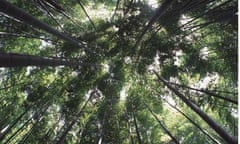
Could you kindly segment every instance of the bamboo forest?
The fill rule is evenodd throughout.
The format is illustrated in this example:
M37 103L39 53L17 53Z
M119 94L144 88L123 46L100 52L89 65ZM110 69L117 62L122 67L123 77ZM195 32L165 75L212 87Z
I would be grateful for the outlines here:
M238 144L238 0L233 0L0 0L0 144L7 144Z

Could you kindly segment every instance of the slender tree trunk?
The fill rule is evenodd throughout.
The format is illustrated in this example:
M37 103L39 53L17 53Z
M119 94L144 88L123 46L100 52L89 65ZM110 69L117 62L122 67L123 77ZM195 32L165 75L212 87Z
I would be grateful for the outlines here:
M90 95L86 102L85 102L83 106L78 113L77 112L76 118L74 118L67 128L63 133L60 138L57 142L57 144L63 144L66 137L68 133L72 128L73 126L77 121L77 120L82 114L91 98L91 95Z
M136 42L133 48L133 50L134 52L140 43L143 37L152 26L155 22L162 18L163 16L167 11L173 2L177 0L165 0L162 5L158 8L153 16L149 21L148 23L143 29L139 37L138 37Z
M232 1L234 0L229 0L225 2L207 11L195 17L191 20L184 24L180 26L180 28L184 27L190 24L196 20L206 15L219 9L223 6L227 4Z
M67 36L67 35L56 30L52 28L46 24L40 21L34 17L27 13L21 9L8 2L5 0L0 0L0 11L23 22L34 27L41 29L53 35L58 37L59 38L69 42L77 46L82 46L82 44L78 41L71 37ZM85 50L87 50L86 48Z
M17 134L18 133L26 126L27 126L30 121L31 121L34 116L33 116L29 118L22 126L9 137L4 144L5 144L9 143L11 139L15 137Z
M193 88L188 86L175 83L169 82L168 83L170 84L185 88L196 91L204 93L210 96L218 98L223 100L226 101L230 102L234 104L238 105L238 101L233 100L229 98L224 97L220 95L213 93L207 90Z
M63 27L61 25L58 21L59 20L55 19L53 15L50 11L46 6L46 2L45 4L44 1L38 1L39 6L40 4L40 9L44 12L46 12L49 17L57 24L61 31L63 31Z
M131 0L128 5L126 9L127 10L124 10L123 14L124 12L124 16L126 16L126 15L130 10L132 6L132 5L134 2L134 0Z
M164 125L159 119L156 115L146 103L144 101L144 104L150 112L158 122L159 124L162 128L167 134L170 138L171 137L172 140L177 144L179 144L179 142L171 133Z
M24 135L18 143L19 144L25 144L27 139L28 139L28 138L32 133L34 129L36 126L36 124L33 124L35 125L31 127L31 129L27 132L28 133Z
M104 130L106 118L107 111L105 111L103 117L102 121L103 122L99 121L101 124L99 128L101 130L99 132L100 134L98 142L98 144L100 144L105 143L103 141L105 130Z
M122 0L117 0L116 6L113 14L111 18L111 21L115 19L114 18L119 7L120 1Z
M211 118L205 113L196 105L189 100L182 94L176 89L171 86L171 85L167 83L167 81L160 77L156 71L153 71L157 77L158 77L159 81L163 82L164 84L165 85L172 91L187 105L195 112L212 128L227 142L231 144L236 144L238 143L238 139L237 138L232 136L219 125Z
M216 144L220 144L220 142L219 142L206 131L202 128L195 122L189 117L179 109L175 106L170 103L165 99L163 100L169 104L169 105L180 113L187 119L195 126L203 133L207 136Z
M95 25L92 20L88 14L81 1L82 0L77 0L78 3L82 9L89 20L96 32L96 30L97 30Z
M82 140L84 130L88 128L86 127L87 123L86 122L82 128L81 127L77 134L79 135L77 135L78 137L78 142L76 143L81 144L81 140Z
M21 54L9 53L0 53L0 67L15 67L32 66L58 66L62 65L69 66L74 66L85 65L79 62L76 62L64 60L62 60L59 58L53 57L55 58L50 58L38 56L28 55Z
M131 104L131 107L133 119L136 133L137 134L138 144L142 144L141 136L140 133L138 125L136 118L136 116L133 104Z
M10 124L10 125L4 132L0 134L0 141L2 141L5 137L11 130L20 120L28 111L29 110L26 110L14 120L12 124Z
M53 132L55 127L56 128L59 124L60 125L61 120L63 116L64 115L60 115L60 116L57 120L55 124L50 128L47 130L46 135L45 133L43 137L42 135L41 141L44 143L48 143L46 142L53 143L51 139L50 141L50 136ZM51 130L52 128L52 132Z
M48 108L48 106L46 106L48 103L45 104L41 107L43 108L39 110L35 113L37 114L34 114L29 118L28 119L22 126L9 137L5 142L7 144L9 143L11 139L15 137L18 133L24 129L24 127L26 127L30 122L30 120L31 122L33 118L35 118L39 119L40 116L44 113L45 113Z
M65 13L65 11L60 5L55 2L54 1L55 4L54 6L53 3L52 3L53 1L51 0L37 0L36 3L38 4L35 4L35 2L33 2L34 4L35 5L41 9L43 9L43 13L44 12L46 11L51 18L56 22L57 22L57 23L61 29L62 31L63 29L63 28L54 17L52 12L49 9L49 7L55 11L56 11L61 14L67 18L75 24L77 25L79 24L75 23L73 19ZM52 1L52 2L48 2L51 1Z
M61 123L62 126L57 129L56 134L53 134L57 136L53 137L49 140L51 144L57 143L58 140L62 132L67 128L69 123L68 124L65 118L62 125Z
M152 33L154 34L151 34L150 38L146 41L144 46L142 47L146 48L146 47L151 41L154 35L156 35L162 28L162 26L160 25L157 27L156 28L155 32ZM141 50L143 49L140 49L138 53L140 54L137 55L136 62L138 62L141 56L142 51Z
M48 41L52 41L52 40L45 38L43 38L29 34L25 34L11 33L1 31L0 34L1 37L5 38L9 38L10 36L15 37L21 37L34 39L38 39L42 40L50 42Z
M128 130L130 138L131 144L135 144L134 143L132 132L131 123L129 119L129 116L127 112L127 109L125 109L125 115L127 123Z
M27 135L26 133L18 143L19 144L25 144L27 139L28 139L28 138L36 128L38 123L40 120L41 116L38 116L37 121L33 123L33 125L29 131L28 130ZM41 115L45 114L44 113L43 111Z
M128 127L130 138L131 144L135 144L134 143L132 132L131 124L129 120L129 118L127 121Z
M100 136L98 140L98 144L102 144L103 138L103 130L100 130Z
M61 12L59 13L66 11L61 7L63 6L61 6L56 2L58 1L52 0L38 0L40 1L46 5L47 5L59 12Z
M201 6L206 5L214 1L217 1L215 0L203 0L199 2L200 1L195 1L189 0L192 1L183 7L185 8L182 8L182 11L183 13L193 9L197 8Z

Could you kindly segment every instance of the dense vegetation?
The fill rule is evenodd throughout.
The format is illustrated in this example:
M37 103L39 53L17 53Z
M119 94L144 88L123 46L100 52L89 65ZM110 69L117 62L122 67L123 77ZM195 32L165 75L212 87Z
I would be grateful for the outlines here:
M0 114L0 142L4 144L36 144L40 143L119 144L152 144L173 143L194 144L217 143L237 143L238 129L238 117L237 113L238 103L238 85L237 76L238 40L237 0L105 0L0 0Z

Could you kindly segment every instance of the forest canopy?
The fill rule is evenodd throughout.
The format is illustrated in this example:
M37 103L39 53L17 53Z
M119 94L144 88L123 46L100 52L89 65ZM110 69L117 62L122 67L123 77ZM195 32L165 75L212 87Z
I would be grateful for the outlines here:
M40 143L53 144L154 144L200 144L211 143L221 144L225 143L238 144L238 138L238 0L232 0L76 0L0 0L0 144L36 144Z

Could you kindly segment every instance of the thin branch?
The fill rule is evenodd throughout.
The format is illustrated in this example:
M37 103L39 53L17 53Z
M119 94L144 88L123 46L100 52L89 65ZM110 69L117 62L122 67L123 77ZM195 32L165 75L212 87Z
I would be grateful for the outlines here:
M133 2L134 4L134 0L131 0L128 5L126 10L124 12L124 16L126 16L126 14L130 11L130 7L131 9Z
M117 0L116 6L113 14L111 18L111 21L114 20L114 16L115 16L119 6L121 0Z
M132 102L131 104L131 109L134 123L135 127L136 135L137 133L138 144L142 144L142 142L139 129L137 121L135 112L134 107Z
M177 0L165 0L162 5L158 8L153 16L149 21L148 23L143 29L136 41L133 47L133 54L134 52L139 45L143 37L152 26L152 25L164 16L164 15L170 7L173 2Z
M4 31L0 32L0 36L6 37L10 36L17 37L22 37L27 38L38 39L46 41L50 42L49 41L53 42L52 41L52 40L47 38L43 38L28 34L21 34L13 33L3 32Z
M158 122L159 124L162 128L167 134L176 144L181 144L179 142L171 133L164 125L159 119L149 106L144 102L144 104L153 116Z
M219 8L220 8L225 5L232 1L233 0L229 0L225 2L209 10L205 12L200 14L193 19L184 24L179 27L180 28L185 27L185 26L190 24L196 20L210 13L211 12L212 12L218 9Z
M34 17L27 13L21 9L4 0L1 0L0 3L0 11L12 17L21 21L22 21L27 24L43 30L53 35L58 37L59 38L69 42L77 46L81 46L87 51L94 54L90 49L86 48L84 44L81 42L69 36L54 29L48 25L40 21Z
M209 126L213 129L227 142L232 144L236 144L238 143L238 139L236 137L232 136L224 129L218 124L210 117L204 112L196 105L189 100L182 94L176 89L169 84L168 83L168 82L161 77L160 77L156 71L153 71L154 73L157 77L159 81L160 82L164 83L165 87L166 86L173 92L187 105L203 119Z
M92 66L101 67L101 65L97 65L88 63L84 63L79 61L76 61L77 59L75 61L71 60L64 59L56 57L45 57L30 55L23 54L9 53L0 53L0 67L15 67L34 66L58 66L62 65L67 66Z
M81 1L79 0L77 0L78 3L82 9L89 20L95 30L96 31L97 31L96 27L94 23L88 14Z
M196 91L204 93L210 96L215 97L221 99L225 101L227 101L234 104L238 105L238 101L230 99L231 98L222 97L224 96L219 95L207 90L193 88L188 86L175 83L171 82L168 82L169 84L176 85L176 86L185 88Z
M221 143L219 142L213 137L209 134L208 133L207 131L202 128L195 122L189 117L179 109L175 106L170 103L165 99L163 97L163 99L167 104L168 102L168 106L169 105L180 113L187 119L195 126L203 133L211 139L214 143L219 144Z
M131 144L134 144L133 136L132 131L131 124L129 118L129 114L128 116L127 111L125 108L125 113L126 117L127 125L130 138Z
M46 8L43 2L44 1L39 1L39 4L41 8L43 8L44 11L47 12L48 16L59 26L62 31L63 31L63 28L59 22L55 19L53 15L49 10L50 9Z
M57 142L57 144L63 144L66 137L68 133L72 128L74 125L78 120L79 117L80 119L80 117L84 111L88 103L92 97L92 96L91 94L80 110L77 114L75 118L74 117L72 121L67 128L63 133L60 138Z

